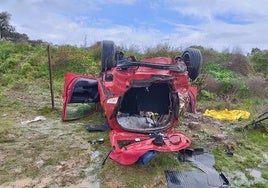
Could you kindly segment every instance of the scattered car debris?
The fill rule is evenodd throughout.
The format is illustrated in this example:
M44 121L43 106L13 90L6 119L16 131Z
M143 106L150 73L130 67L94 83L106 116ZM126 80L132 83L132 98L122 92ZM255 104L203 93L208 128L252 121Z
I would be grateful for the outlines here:
M255 129L261 129L268 130L268 128L267 123L264 123L265 119L267 122L268 118L268 111L265 111L265 112L259 115L259 116L249 123L241 127L242 126L238 127L235 127L236 132L237 131L241 131Z
M196 170L190 171L179 171L169 170L165 171L165 175L167 180L168 188L194 188L198 187L207 188L219 187L224 188L229 187L229 181L222 173L218 173L214 168L215 160L213 155L206 153L200 148L196 150L192 150L188 149L179 151L179 159L185 161L190 162L191 165L196 168Z
M43 121L47 119L43 116L38 116L33 119L34 120L21 121L21 124L24 125L35 122L39 121Z
M249 128L249 126L254 125L252 126L258 127L258 125L262 125L262 123L263 121L268 119L268 111L265 112L258 116L256 120L255 120L249 124L245 126L245 128Z
M110 128L108 124L109 123L105 123L101 125L87 125L86 128L89 132L96 131L105 131L110 130Z
M103 144L104 143L104 139L103 138L99 138L101 139L93 140L88 141L88 143L93 144Z
M93 159L99 156L100 154L100 152L99 151L96 151L92 152L92 157Z
M145 153L145 154L141 156L137 162L138 164L142 164L143 165L147 164L156 156L157 152L152 150L153 151L149 151Z
M224 151L227 156L233 156L235 154L233 152L228 149L224 150Z

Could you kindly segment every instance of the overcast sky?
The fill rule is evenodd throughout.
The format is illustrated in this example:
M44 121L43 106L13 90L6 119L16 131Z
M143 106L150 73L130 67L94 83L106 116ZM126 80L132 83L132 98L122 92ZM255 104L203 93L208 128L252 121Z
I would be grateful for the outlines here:
M106 40L112 40L118 45L122 45L128 47L133 45L137 46L141 49L158 44L168 43L170 46L175 47L185 48L191 45L200 45L220 51L228 49L231 51L237 48L241 49L244 53L250 52L252 48L257 47L261 49L268 49L268 0L175 0L0 0L0 12L6 11L12 15L10 22L11 25L15 26L17 32L27 34L30 39L38 39L60 45L67 44L80 46L86 44L89 46L97 41Z

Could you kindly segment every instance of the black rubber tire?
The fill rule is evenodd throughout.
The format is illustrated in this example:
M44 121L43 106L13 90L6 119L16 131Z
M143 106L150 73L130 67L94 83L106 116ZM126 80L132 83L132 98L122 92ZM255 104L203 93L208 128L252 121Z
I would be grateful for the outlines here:
M105 40L101 42L101 71L103 72L111 69L111 68L116 66L115 57L115 46L113 41Z
M197 78L200 73L202 65L202 55L199 49L192 48L188 48L183 52L182 57L182 58L187 67L188 73L189 78L193 81Z

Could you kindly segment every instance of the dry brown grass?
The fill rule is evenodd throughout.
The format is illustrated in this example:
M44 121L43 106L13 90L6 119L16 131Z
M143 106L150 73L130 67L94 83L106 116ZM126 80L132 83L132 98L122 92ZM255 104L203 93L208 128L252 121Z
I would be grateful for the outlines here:
M210 92L217 93L215 92L219 91L222 86L221 81L208 75L205 79L204 81L206 86L206 89Z
M264 98L268 97L268 82L261 78L256 76L252 77L250 77L250 78L246 80L246 84L256 97L259 97Z
M245 56L244 56L240 54L232 54L231 59L232 60L228 63L227 64L227 68L232 71L239 73L243 75L246 75L250 73L250 67L247 62Z

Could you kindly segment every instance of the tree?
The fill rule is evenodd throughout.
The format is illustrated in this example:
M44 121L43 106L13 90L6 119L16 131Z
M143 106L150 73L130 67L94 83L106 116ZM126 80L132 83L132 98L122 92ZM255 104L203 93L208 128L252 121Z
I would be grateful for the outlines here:
M3 12L1 13L0 14L0 39L7 37L11 34L9 33L13 33L15 30L15 28L9 24L9 21L11 17L11 16L12 15L7 12Z
M251 55L253 55L257 53L261 53L262 52L259 48L255 47L257 48L252 48L251 53Z
M27 35L25 34L21 34L17 32L12 32L7 36L11 39L8 39L14 42L19 42L28 41L29 39Z

